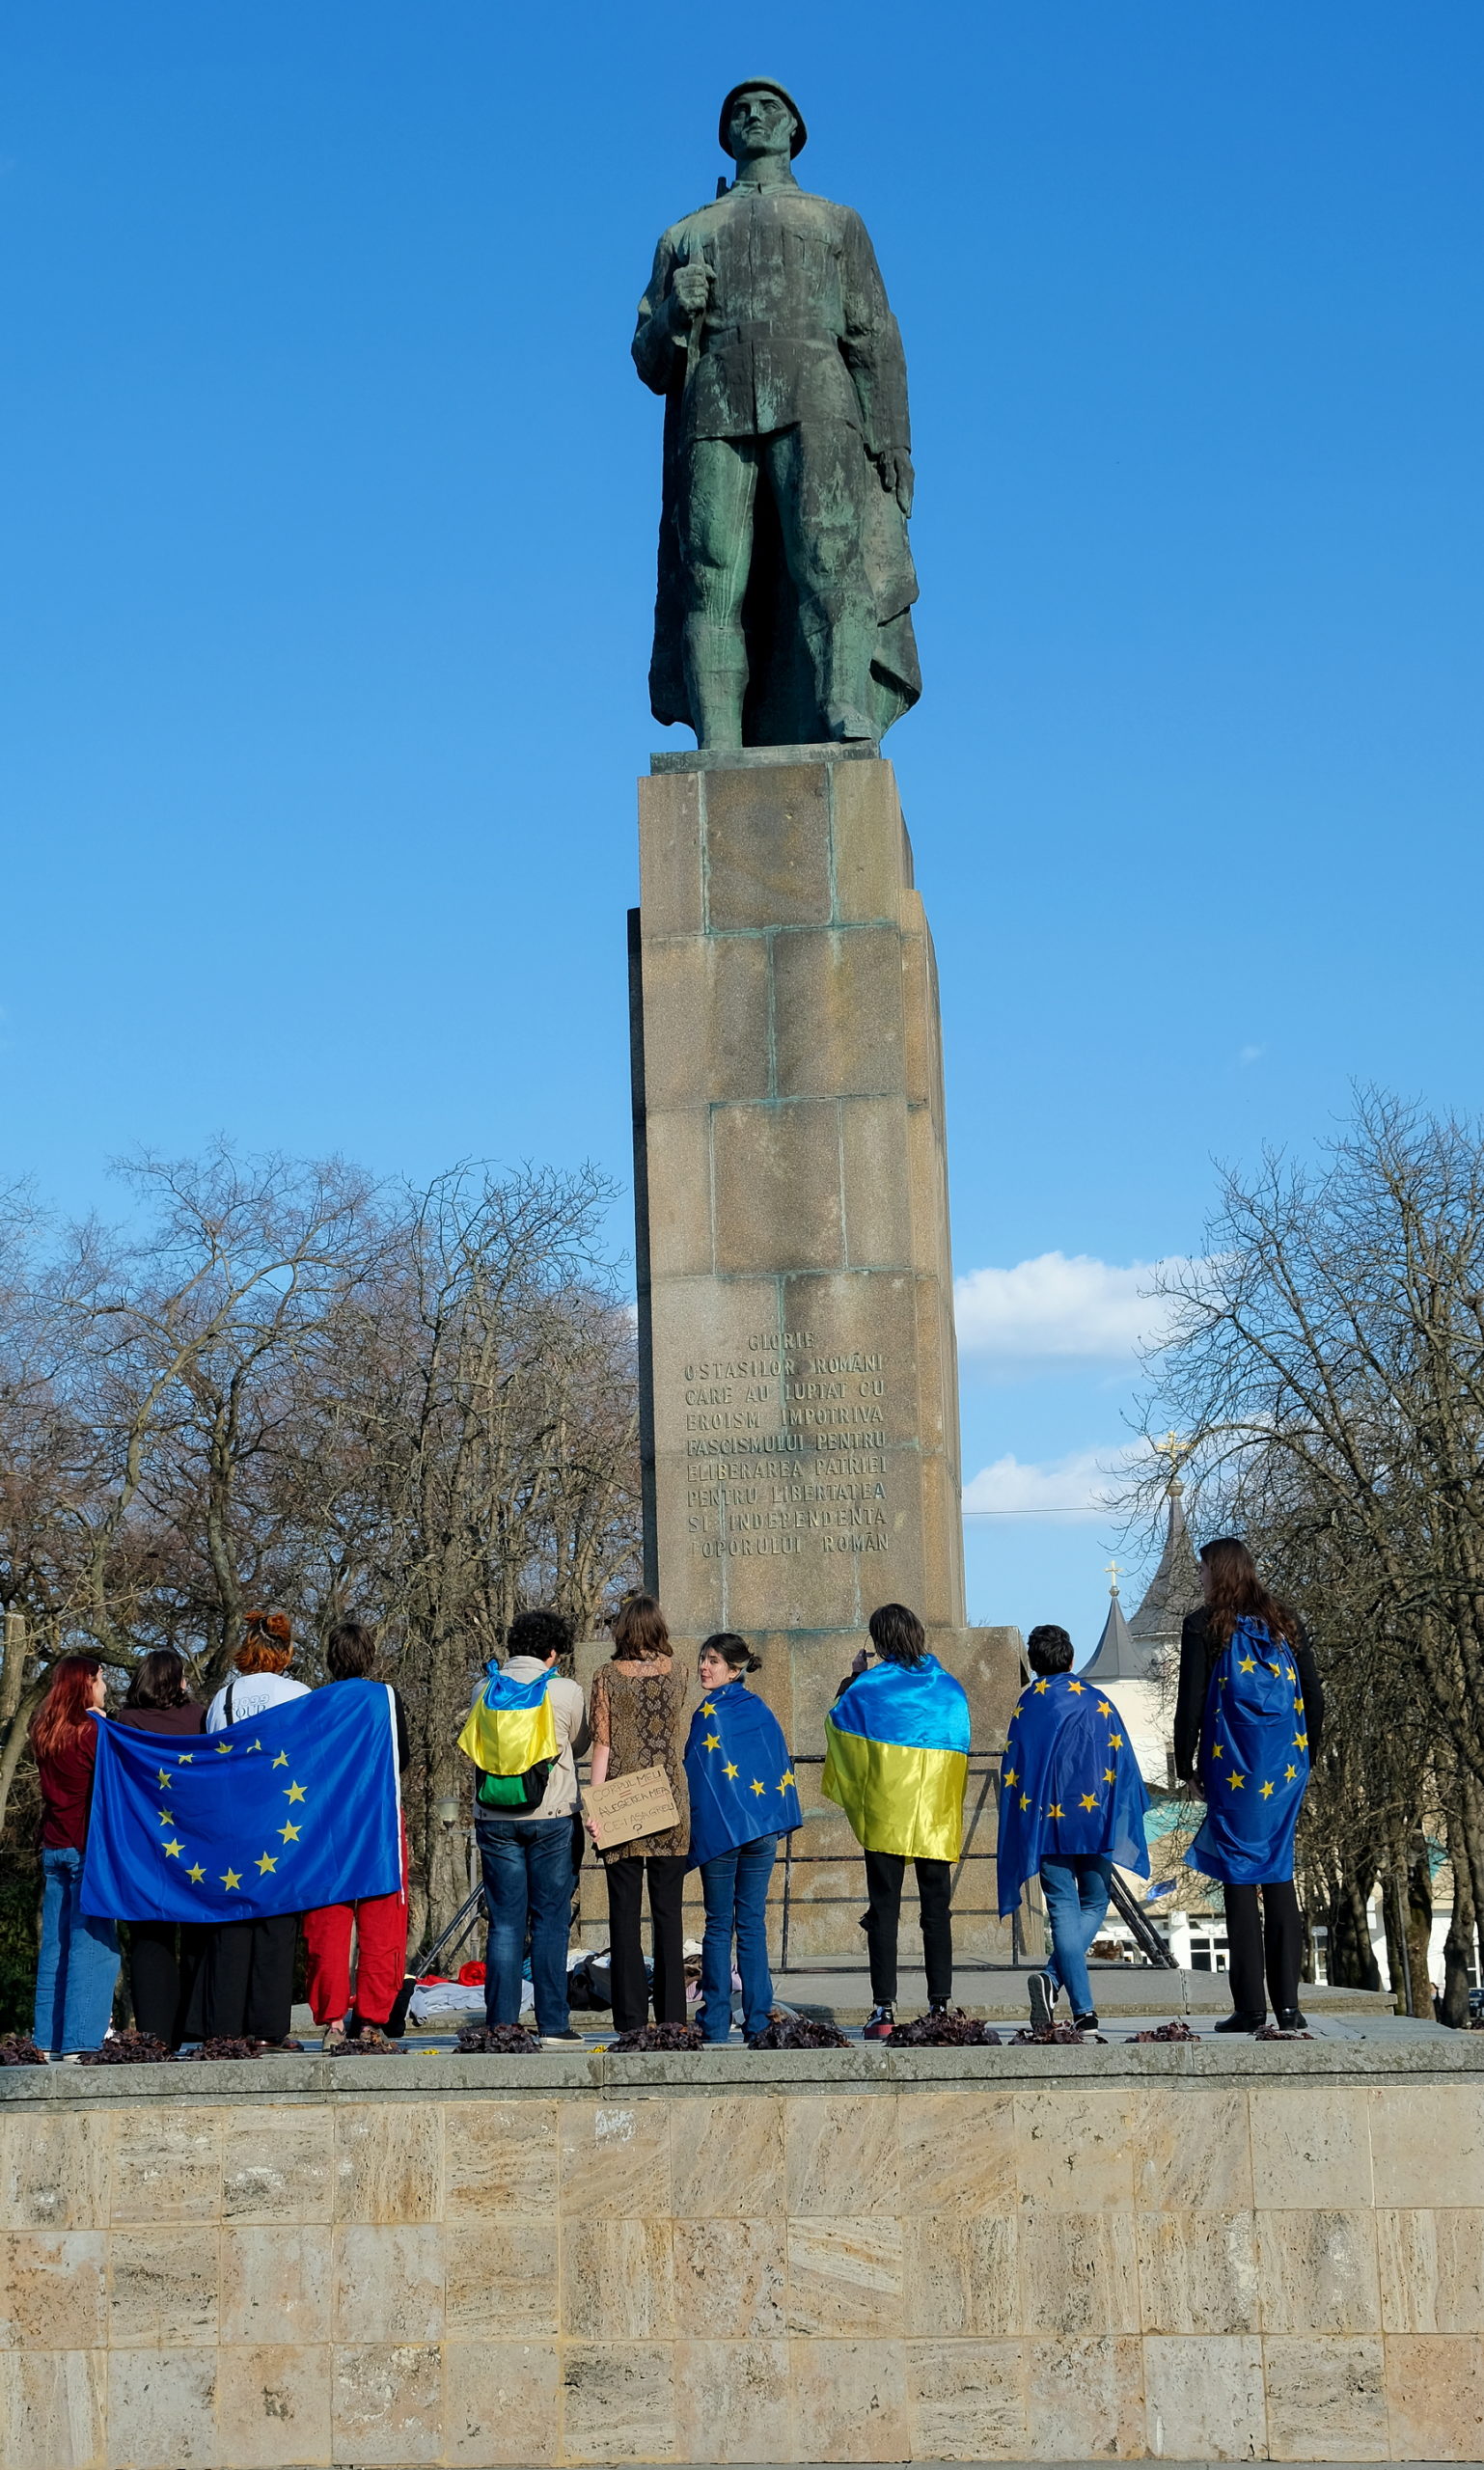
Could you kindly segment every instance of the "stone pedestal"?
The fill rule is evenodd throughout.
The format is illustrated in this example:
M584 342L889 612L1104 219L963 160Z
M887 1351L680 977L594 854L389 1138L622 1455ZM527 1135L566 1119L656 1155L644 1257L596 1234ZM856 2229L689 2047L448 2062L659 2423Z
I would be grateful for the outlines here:
M825 1710L877 1603L897 1599L919 1611L935 1650L970 1688L976 1748L998 1749L1020 1675L1017 1633L966 1630L942 1068L934 957L891 765L866 747L821 746L658 756L640 789L641 907L631 919L631 999L646 1577L679 1640L738 1629L764 1652L763 1688L787 1729L809 1802L815 1805ZM809 1954L859 1950L860 1869L844 1822L819 1812L794 1848L832 1858L793 1882L793 1925ZM960 1892L968 1935L999 1948L999 1925L969 1923L989 1894ZM993 1852L993 1793L974 1848Z

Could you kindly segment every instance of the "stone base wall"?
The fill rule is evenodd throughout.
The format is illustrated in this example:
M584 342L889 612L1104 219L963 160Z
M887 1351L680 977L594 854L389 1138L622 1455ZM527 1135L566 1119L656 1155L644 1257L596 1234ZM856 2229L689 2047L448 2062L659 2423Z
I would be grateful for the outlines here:
M1484 2050L1460 2043L933 2053L861 2050L795 2058L304 2061L10 2077L0 2089L0 2450L10 2470L289 2470L289 2466L1091 2459L1476 2460L1484 2397Z

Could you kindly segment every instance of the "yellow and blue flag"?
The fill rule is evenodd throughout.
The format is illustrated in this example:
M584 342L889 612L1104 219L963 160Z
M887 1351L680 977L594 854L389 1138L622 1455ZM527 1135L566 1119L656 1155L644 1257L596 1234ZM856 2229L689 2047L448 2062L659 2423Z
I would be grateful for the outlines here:
M95 1781L81 1891L84 1911L116 1919L205 1923L262 1918L398 1892L401 1884L399 1792L394 1698L386 1684L346 1680L211 1733L192 1736L153 1735L98 1719Z
M999 1907L1002 1917L1016 1910L1024 1881L1036 1875L1044 1855L1102 1855L1146 1879L1150 1867L1144 1824L1149 1797L1115 1704L1095 1686L1065 1672L1040 1678L1023 1690L1010 1718L1001 1782L998 1866Z
M528 1681L512 1679L493 1658L486 1665L486 1682L474 1701L458 1740L457 1747L484 1773L518 1777L542 1761L556 1759L559 1747L554 1713L549 1702L549 1686L555 1671L548 1670Z
M1293 1876L1295 1829L1310 1770L1307 1726L1295 1658L1284 1641L1249 1615L1236 1622L1230 1640L1213 1666L1203 1720L1200 1784L1206 1799L1206 1818L1184 1859L1195 1871L1227 1884L1263 1884L1288 1881Z
M773 1712L738 1679L710 1693L693 1716L684 1758L689 1792L691 1831L688 1865L693 1867L759 1837L791 1831L803 1823L795 1776L783 1731Z
M957 1860L961 1847L962 1816L970 1743L970 1710L963 1688L929 1653L910 1666L884 1660L869 1666L839 1694L826 1719L827 1749L821 1791L843 1809L863 1849L921 1858Z

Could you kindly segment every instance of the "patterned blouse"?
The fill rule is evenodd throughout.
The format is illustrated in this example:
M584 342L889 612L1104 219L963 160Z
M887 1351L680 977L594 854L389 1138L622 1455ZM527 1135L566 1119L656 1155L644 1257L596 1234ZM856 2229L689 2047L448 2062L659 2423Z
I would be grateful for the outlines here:
M682 1754L689 1722L690 1681L668 1659L641 1664L612 1660L598 1667L591 1682L589 1712L592 1743L609 1745L609 1779L654 1766L665 1769L680 1818L676 1826L607 1848L600 1854L605 1864L625 1858L685 1854L689 1847L689 1800Z

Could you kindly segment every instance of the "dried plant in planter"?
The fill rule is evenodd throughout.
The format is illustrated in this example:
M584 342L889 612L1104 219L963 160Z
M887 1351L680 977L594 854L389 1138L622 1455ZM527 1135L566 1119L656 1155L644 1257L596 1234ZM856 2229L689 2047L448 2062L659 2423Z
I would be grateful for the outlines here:
M406 2045L385 2039L371 2041L354 2035L346 2038L343 2047L331 2052L333 2056L345 2058L371 2057L385 2057L406 2054Z
M666 2022L621 2034L608 2044L610 2051L622 2054L637 2053L670 2054L699 2051L705 2046L698 2024Z
M997 2031L971 2017L961 2008L945 2015L926 2015L895 2029L892 2037L892 2046L929 2047L1002 2046L1002 2038Z
M47 2063L46 2056L30 2037L18 2032L11 2032L0 2037L0 2066L42 2066Z
M1088 2037L1072 2024L1058 2024L1045 2031L1037 2032L1028 2027L1020 2029L1012 2037L1010 2046L1040 2045L1083 2045Z
M260 2057L275 2046L265 2041L235 2041L223 2035L215 2041L202 2041L194 2050L179 2050L176 2053L184 2066L201 2057ZM278 2047L289 2047L285 2042ZM294 2043L294 2047L299 2047L299 2043Z
M523 2055L540 2053L541 2045L539 2038L519 2024L489 2027L465 2027L458 2033L455 2044L455 2054Z
M1254 2041L1284 2041L1310 2040L1315 2037L1307 2031L1285 2030L1273 2023L1266 2023L1251 2036Z
M1180 2019L1173 2019L1158 2028L1140 2031L1133 2036L1135 2042L1142 2044L1170 2043L1190 2043L1198 2041L1200 2036L1192 2030Z
M168 2062L172 2054L167 2044L154 2036L132 2029L117 2034L104 2041L96 2050L80 2053L77 2062L80 2066L91 2067Z
M748 2046L756 2051L849 2048L848 2037L832 2023L801 2016L774 2016L760 2033L751 2038Z

